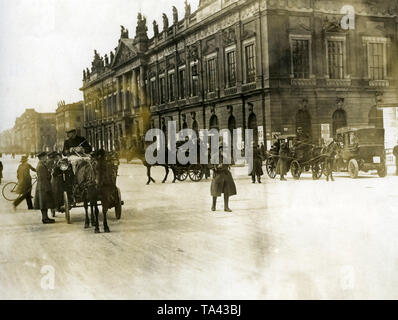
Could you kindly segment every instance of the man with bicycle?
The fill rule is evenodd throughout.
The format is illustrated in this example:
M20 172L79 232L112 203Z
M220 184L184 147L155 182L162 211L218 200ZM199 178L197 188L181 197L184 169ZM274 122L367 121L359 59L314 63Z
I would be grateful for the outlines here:
M32 198L31 194L32 186L32 179L30 175L30 171L36 172L36 169L31 166L28 162L28 156L21 156L21 163L17 169L17 173L18 185L16 191L19 195L17 199L13 203L14 211L18 205L25 199L29 210L33 210Z

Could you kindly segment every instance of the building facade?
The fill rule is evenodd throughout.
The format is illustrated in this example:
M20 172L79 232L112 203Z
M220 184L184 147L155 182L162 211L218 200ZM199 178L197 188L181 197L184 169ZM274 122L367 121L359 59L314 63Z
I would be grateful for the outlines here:
M76 128L78 136L79 135L85 136L84 123L84 116L83 101L75 102L77 103L67 104L66 105L64 101L60 101L56 110L56 151L62 151L64 143L67 137L66 135L66 131L72 128Z
M2 147L7 150L3 152L8 152L22 154L38 153L44 151L50 151L54 150L56 141L55 116L55 113L39 113L32 109L26 109L24 113L19 117L15 121L14 127L11 129L4 132L7 133L7 139L1 142Z
M397 141L398 93L398 1L382 0L376 3L359 0L201 0L198 9L193 13L187 3L182 19L174 7L172 21L164 13L162 30L153 22L153 37L148 40L146 19L139 13L135 37L129 39L129 31L123 27L117 48L102 58L96 51L91 69L83 71L84 123L89 141L97 148L124 150L143 141L146 130L153 126L167 132L168 121L177 121L177 128L206 129L238 129L238 141L244 145L244 129L253 129L255 140L269 147L274 134L293 134L300 125L310 135L314 143L332 136L340 126L383 126L386 130L386 147L390 148Z

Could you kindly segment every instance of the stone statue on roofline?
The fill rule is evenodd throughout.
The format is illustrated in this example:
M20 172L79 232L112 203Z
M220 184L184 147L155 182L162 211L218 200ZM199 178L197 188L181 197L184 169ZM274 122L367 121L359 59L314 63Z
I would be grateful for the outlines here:
M174 25L178 24L178 11L176 7L174 6L172 7L173 13L173 23Z
M162 16L163 20L163 30L167 32L168 28L169 28L169 24L167 15L164 12Z
M155 38L157 35L158 37L159 32L159 28L157 23L154 19L153 24L153 30Z
M185 17L186 19L190 17L189 16L191 15L191 6L192 5L188 4L187 0L185 0Z

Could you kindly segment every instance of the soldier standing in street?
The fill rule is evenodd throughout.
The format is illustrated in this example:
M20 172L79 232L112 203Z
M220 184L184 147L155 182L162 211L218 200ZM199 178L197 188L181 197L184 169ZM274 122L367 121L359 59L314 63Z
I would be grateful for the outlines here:
M36 169L31 166L28 162L28 156L21 156L21 163L18 168L17 171L18 186L16 191L19 195L17 199L13 203L14 211L18 205L25 199L29 210L33 209L31 192L32 188L32 179L30 175L30 171L36 172Z
M260 183L261 183L261 176L264 174L262 168L262 163L263 159L261 154L261 150L259 149L257 145L253 144L253 169L250 175L251 175L252 179L252 183L255 183L257 176L257 182Z
M37 184L35 198L35 209L41 210L42 216L42 220L43 224L47 224L54 223L56 220L48 218L48 209L54 209L54 205L53 196L51 185L51 174L47 162L47 155L44 151L43 153L38 154L39 162L36 169L37 173Z
M282 181L286 181L286 179L284 176L288 171L287 165L289 153L288 144L285 140L280 142L279 155L279 159L277 163L276 172L278 174L280 174L280 180Z
M230 171L230 165L223 163L224 156L222 150L222 143L219 148L219 160L218 164L214 168L214 175L211 184L212 207L211 208L212 211L216 211L216 206L217 198L224 194L224 212L233 212L229 207L229 197L237 194L236 187L232 175Z
M395 156L396 162L396 174L398 177L398 143L393 149L393 155Z

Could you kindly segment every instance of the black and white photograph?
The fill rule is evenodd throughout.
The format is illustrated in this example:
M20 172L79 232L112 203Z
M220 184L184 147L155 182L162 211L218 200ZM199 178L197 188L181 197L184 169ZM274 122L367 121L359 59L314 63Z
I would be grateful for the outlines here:
M197 313L208 319L223 315L244 316L247 310L234 300L398 300L398 0L0 0L0 300L143 300L166 301L154 309L153 316L172 315L188 319ZM229 300L230 304L181 307L167 305L167 300Z

